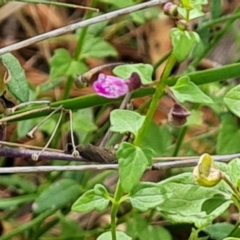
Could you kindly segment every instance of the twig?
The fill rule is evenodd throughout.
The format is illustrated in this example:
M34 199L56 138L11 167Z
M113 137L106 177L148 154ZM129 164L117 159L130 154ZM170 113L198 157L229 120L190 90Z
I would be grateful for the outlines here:
M74 171L97 170L118 170L118 164L87 164L89 165L84 165L78 166L80 165L54 166L48 166L14 167L4 167L0 168L0 173L6 173L39 172L62 171ZM174 168L178 168L191 167L197 165L199 158L198 156L194 156L190 157L172 157L156 158L161 159L165 161L165 162L154 163L151 167L146 168L146 170L165 170ZM88 161L80 157L73 157L72 155L57 153L45 152L40 155L40 159L42 158L63 160L72 161L78 161L84 162ZM0 148L0 156L21 157L31 157L32 153L37 151L30 150L8 149ZM213 159L217 162L222 162L226 163L230 162L234 158L240 157L240 153L235 154L223 155L212 155Z
M137 11L146 8L150 7L167 2L167 0L153 0L148 2L139 4L133 6L118 10L108 13L89 19L76 23L68 25L64 27L45 33L17 43L11 45L0 49L0 55L9 52L20 49L35 43L49 38L58 36L71 31L91 25L97 23L114 18L119 16Z

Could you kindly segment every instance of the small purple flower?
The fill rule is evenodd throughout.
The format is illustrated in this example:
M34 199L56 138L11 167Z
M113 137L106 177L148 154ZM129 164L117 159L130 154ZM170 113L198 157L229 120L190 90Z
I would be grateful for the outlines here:
M97 80L93 83L93 87L95 91L97 94L106 98L117 98L124 95L130 91L131 91L141 86L141 82L140 78L137 73L133 73L130 78L125 80L114 76L111 76L100 73ZM137 85L136 82L140 82Z

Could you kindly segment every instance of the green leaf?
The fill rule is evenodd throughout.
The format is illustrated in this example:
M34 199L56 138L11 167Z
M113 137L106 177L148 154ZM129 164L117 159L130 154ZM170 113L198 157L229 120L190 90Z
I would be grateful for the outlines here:
M166 180L159 183L164 201L160 203L158 209L164 217L168 219L174 223L194 223L197 228L202 228L210 224L213 220L224 212L229 206L232 202L231 198L231 194L223 187L223 183L221 182L217 185L211 188L204 187L194 184L192 173L184 173L170 178Z
M151 208L153 208L159 205L163 200L163 199L161 196L161 191L158 185L159 184L153 183L142 182L137 185L131 190L129 198L133 207L134 208L141 211L146 211Z
M60 181L56 182L51 185L37 197L35 201L32 206L34 213L38 214L48 209L58 209L63 207L66 205L70 204L74 201L76 200L80 193L80 189L78 184L77 182L70 179L61 179Z
M74 61L76 60L72 59L69 53L66 49L57 49L54 54L50 62L51 69L50 73L51 79L53 79L60 76L69 76L76 77L77 74L80 74L86 72L88 69L86 65L82 62Z
M194 32L184 31L181 30L177 28L173 28L170 33L170 37L172 41L173 49L173 53L176 59L180 62L186 59L189 54L195 43L199 42L199 38L198 34Z
M82 195L73 205L72 207L72 211L83 212L89 212L95 209L99 211L102 211L106 209L108 205L110 200L108 198L109 195L108 192L104 186L100 184L97 184L94 188L94 189L89 190Z
M171 89L174 95L177 99L178 101L182 103L186 101L203 104L212 104L213 102L213 100L199 89L198 85L197 87L193 82L191 82L188 76L182 76Z
M206 232L209 235L211 239L218 240L222 240L228 236L232 231L234 229L234 225L230 224L226 222L221 222L223 223L216 223L209 226L202 231Z
M10 92L21 102L25 102L29 101L29 90L28 83L26 78L25 73L18 60L10 53L6 53L0 57L3 63L7 69L8 71L8 77L7 84Z
M240 140L240 131L237 118L230 114L225 114L222 118L220 129L217 140L217 147L216 145L217 154L225 154L236 153L240 151L239 138Z
M240 166L240 159L238 158L231 160L228 164L222 163L217 163L218 168L226 175L227 175L229 179L234 186L237 186L240 178L239 172Z
M152 149L154 153L154 157L156 157L162 155L166 152L172 141L172 137L168 128L166 127L168 126L162 125L160 126L153 122L151 122L151 124L142 142L141 146L144 147L151 149Z
M138 184L140 178L145 170L146 166L150 164L152 160L152 155L153 155L152 151L148 149L144 149L133 145L133 144L125 142L122 142L116 154L117 158L118 158L119 168L119 173L120 177L121 185L125 191L129 192L134 186Z
M117 240L130 240L133 239L124 233L125 232L116 231ZM112 240L112 237L111 232L106 232L102 234L96 239L99 240Z
M168 230L161 226L152 226L137 214L134 214L133 218L128 222L127 231L132 237L134 239L144 240L148 239L153 240L172 240L171 234L170 234Z
M231 112L235 114L236 116L240 117L240 85L238 85L230 90L224 97L224 102Z
M130 64L122 65L118 66L113 69L113 73L117 76L122 78L125 79L129 78L133 72L135 72L139 74L142 84L148 84L152 82L153 68L153 66L149 64L145 64L139 63L141 64Z
M91 38L84 42L81 54L81 59L90 58L88 57L96 58L113 57L117 57L118 54L114 47L104 40L100 38L96 37L97 38Z
M111 126L110 130L113 132L117 132L121 133L130 132L134 134L135 136L142 125L144 121L145 117L145 116L140 115L140 114L133 111L127 110L115 109L117 110L113 110L110 114L110 121L112 126Z

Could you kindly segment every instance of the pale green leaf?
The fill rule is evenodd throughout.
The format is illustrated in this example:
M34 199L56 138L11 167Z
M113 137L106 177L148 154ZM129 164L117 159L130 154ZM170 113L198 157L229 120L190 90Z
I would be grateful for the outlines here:
M125 79L129 78L133 72L139 73L138 74L141 80L142 84L148 84L152 82L153 68L153 66L149 64L144 64L140 63L138 64L126 64L118 66L113 69L113 73L117 76L122 78Z
M224 97L224 102L231 112L233 112L236 116L240 117L240 85L238 85L230 90Z
M103 185L97 184L94 188L94 189L89 190L82 195L72 206L72 211L83 212L87 212L91 211L95 209L99 211L102 211L106 209L109 203L108 194L107 190L106 189Z
M138 131L144 122L145 116L140 115L140 114L133 111L127 110L115 109L117 110L113 110L110 114L110 118L111 126L110 130L113 132L117 132L122 133L130 132L136 135Z
M178 101L182 103L187 101L195 103L206 104L212 104L213 102L213 100L203 92L201 91L199 87L192 82L190 80L188 76L182 76L172 88L171 86L171 89L174 95L177 99Z
M129 192L133 187L139 183L139 180L145 170L146 166L150 164L151 164L152 158L152 154L153 154L151 150L145 149L132 145L131 143L123 142L120 146L116 154L117 158L118 158L119 168L119 172L121 183L122 186L125 191Z

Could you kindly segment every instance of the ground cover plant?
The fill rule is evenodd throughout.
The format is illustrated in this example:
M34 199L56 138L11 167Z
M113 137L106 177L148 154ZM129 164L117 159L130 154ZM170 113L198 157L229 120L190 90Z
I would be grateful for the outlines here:
M240 75L239 52L239 12L238 1L181 0L172 2L162 0L142 1L125 0L121 1L106 0L78 1L7 1L1 1L0 16L1 31L0 35L1 83L0 95L1 109L0 130L1 156L0 179L1 239L86 239L111 240L144 239L235 240L240 239L239 224L240 195L239 182L240 160L239 131L240 103L238 79Z

